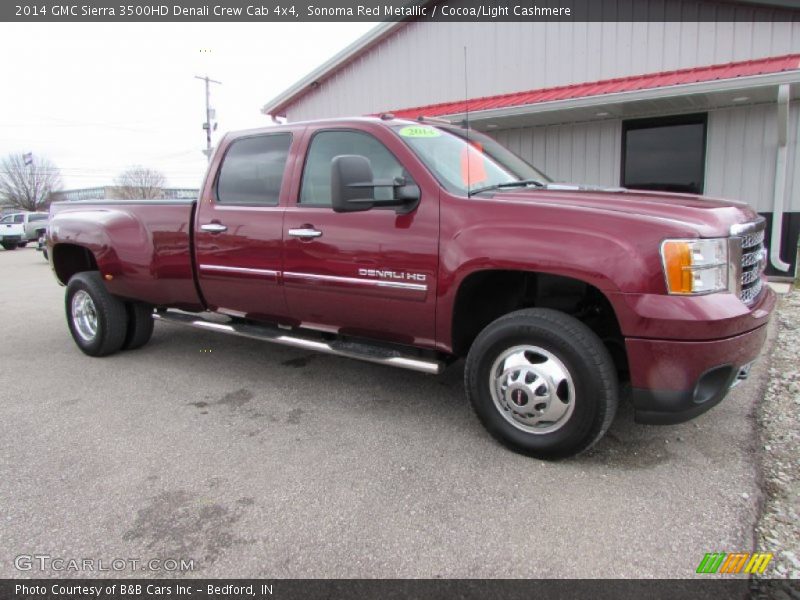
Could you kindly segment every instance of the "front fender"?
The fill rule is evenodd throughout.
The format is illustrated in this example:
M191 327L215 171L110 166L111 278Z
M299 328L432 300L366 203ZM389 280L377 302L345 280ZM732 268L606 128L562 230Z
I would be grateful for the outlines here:
M444 288L457 287L468 275L481 270L507 270L537 272L569 277L583 281L605 292L611 293L643 288L650 290L655 286L663 285L663 277L657 255L653 251L657 244L646 244L648 248L642 248L637 240L600 231L579 230L565 226L540 227L535 224L505 223L492 223L483 225L475 225L462 230L442 248L442 271L440 283Z
M453 317L459 289L467 277L477 272L491 270L530 272L556 275L581 281L600 290L613 306L613 301L623 289L652 289L664 285L660 263L653 251L658 245L637 237L616 235L600 230L581 229L567 224L550 224L544 227L535 223L495 221L477 224L462 228L450 238L442 241L437 304L437 338L441 350L450 352L452 348Z

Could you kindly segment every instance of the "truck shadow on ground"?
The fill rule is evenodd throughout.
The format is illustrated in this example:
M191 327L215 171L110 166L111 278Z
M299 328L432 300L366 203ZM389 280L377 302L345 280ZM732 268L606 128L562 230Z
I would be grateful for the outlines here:
M246 418L249 422L245 432L248 437L258 437L269 425L300 426L313 411L292 406L290 401L274 403L268 390L275 385L277 371L282 387L320 402L334 402L337 410L374 413L379 419L389 419L401 426L404 420L440 421L443 428L452 425L483 442L502 447L481 426L465 398L463 385L464 369L463 360L452 364L438 377L349 359L277 346L253 340L210 334L170 326L159 328L146 352L178 354L186 361L178 368L204 370L203 364L198 364L197 355L203 348L214 348L205 356L213 357L214 369L230 375L232 388L219 396L201 394L200 398L186 403L204 415L233 415ZM626 470L655 467L669 461L674 454L664 438L676 434L664 428L644 426L634 423L632 404L623 396L611 427L602 440L589 451L569 460L580 465L599 465Z

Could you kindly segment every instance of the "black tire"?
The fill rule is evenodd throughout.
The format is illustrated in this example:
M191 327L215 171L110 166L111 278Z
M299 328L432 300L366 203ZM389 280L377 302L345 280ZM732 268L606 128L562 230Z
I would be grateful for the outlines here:
M555 459L573 456L590 448L605 434L615 415L618 401L618 384L614 365L609 353L600 340L587 326L569 315L551 309L524 309L506 315L489 324L476 338L467 357L465 368L465 386L468 398L482 423L495 438L512 450L542 459ZM546 385L530 391L525 382L529 379L536 381L537 364L547 364L559 374L567 373L557 390L550 390L547 403L536 398L538 393L546 394L550 388ZM563 410L563 416L547 425L549 421L525 426L524 418L537 419L536 415L519 416L513 408L532 410L560 400L565 408L554 403L557 412ZM522 373L514 366L521 356L525 358L522 380L516 379ZM496 367L495 362L515 352L515 361L508 363L504 360ZM518 347L539 349L549 353L550 359L538 352L522 351ZM556 429L542 433L530 431L540 426ZM510 401L517 399L517 406L511 407ZM522 393L511 388L522 387Z
M125 340L127 329L127 315L124 302L109 293L99 273L95 271L77 273L68 282L65 299L67 322L74 341L86 355L98 357L107 356L120 350ZM73 318L73 300L79 293L84 300L88 296L91 301L91 312L94 316L94 335L81 334L80 319Z
M7 242L2 242L4 243L0 244L6 250L16 250L18 245L17 243Z
M122 346L122 350L133 350L141 347L148 343L152 335L154 326L153 313L153 307L147 304L136 302L126 302L127 322L127 331L125 339Z

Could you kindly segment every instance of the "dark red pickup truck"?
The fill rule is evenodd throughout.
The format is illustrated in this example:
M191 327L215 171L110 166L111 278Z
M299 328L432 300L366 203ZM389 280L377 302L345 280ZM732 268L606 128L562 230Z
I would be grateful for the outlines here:
M613 420L621 388L632 397L638 422L675 423L695 417L717 404L746 373L762 347L775 297L764 281L764 221L745 204L687 195L558 185L485 135L429 120L405 121L388 117L360 118L290 124L226 135L218 147L197 201L66 202L52 205L48 243L55 275L66 287L66 314L72 336L86 355L99 356L144 345L151 338L153 318L435 374L456 358L465 358L465 391L482 422L493 435L513 449L546 459L585 451L603 435Z

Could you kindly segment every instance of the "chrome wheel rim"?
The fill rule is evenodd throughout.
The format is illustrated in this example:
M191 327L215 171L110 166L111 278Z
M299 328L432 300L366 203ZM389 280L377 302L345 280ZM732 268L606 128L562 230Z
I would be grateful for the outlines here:
M496 359L491 368L489 385L494 404L499 413L513 426L528 433L537 434L551 433L561 428L571 417L575 404L575 389L572 377L564 363L549 351L535 345L520 345L507 349Z
M98 319L95 305L90 295L85 290L79 290L74 295L71 302L71 308L72 320L75 330L81 339L87 342L93 341L97 333L97 325Z

